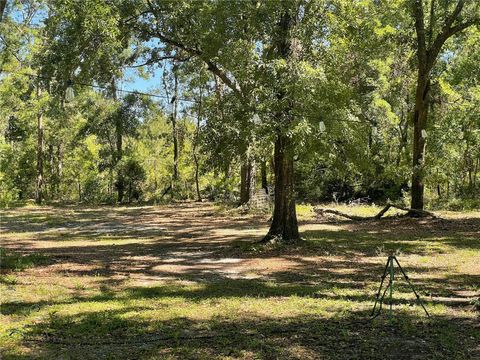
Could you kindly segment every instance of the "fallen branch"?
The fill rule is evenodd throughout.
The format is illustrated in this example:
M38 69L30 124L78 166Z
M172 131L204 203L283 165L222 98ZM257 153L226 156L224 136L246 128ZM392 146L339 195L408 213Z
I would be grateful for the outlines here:
M171 192L172 188L172 187L171 183L164 191L160 197L160 199L164 199L162 198L169 192Z
M359 216L347 214L333 209L314 208L314 211L319 215L332 214L349 219L354 221L377 220L381 219L390 208L394 208L405 211L407 212L406 216L417 217L425 217L438 218L435 214L424 210L420 210L408 208L389 203L387 203L385 207L377 214L374 216Z

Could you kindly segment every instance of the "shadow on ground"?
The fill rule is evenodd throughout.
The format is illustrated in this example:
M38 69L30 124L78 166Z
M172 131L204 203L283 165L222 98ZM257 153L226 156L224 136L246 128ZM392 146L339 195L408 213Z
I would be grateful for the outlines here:
M477 317L464 316L471 294L463 295L458 290L469 289L475 291L480 287L480 273L452 271L449 263L430 264L428 258L458 251L479 252L480 219L421 220L417 219L399 219L365 223L323 221L302 223L303 235L307 240L302 246L261 248L251 244L263 235L268 225L263 217L231 217L216 213L213 205L179 204L167 207L118 208L39 208L8 211L2 218L1 241L9 253L33 259L26 267L15 269L15 260L4 271L16 270L21 287L34 289L35 283L22 283L22 277L29 276L39 282L67 282L70 277L92 281L84 288L66 288L69 296L59 299L44 297L23 299L7 298L1 305L1 313L9 319L34 319L7 336L29 349L28 357L13 349L4 354L5 359L40 358L111 359L164 358L196 359L200 358L331 359L466 359L480 357L480 330ZM399 305L393 325L383 317L372 322L366 321L388 252L400 251L407 260L405 266L429 306L444 306L446 311L427 320L414 312L404 310L412 303L406 283L397 282L395 304ZM241 310L251 300L265 300L264 306L282 306L283 302L298 298L309 299L309 304L324 302L323 314L268 316ZM239 304L234 313L220 312L206 320L201 313L185 315L181 310L192 304L220 307L228 300ZM170 319L158 319L144 314L161 309L174 312ZM93 303L93 310L69 315L66 308ZM14 280L0 277L0 284L14 293L16 285ZM94 305L117 304L117 308L106 308L96 312ZM436 298L441 296L457 298L458 304ZM418 262L419 257L425 258L427 263Z
M34 351L28 358L49 358L93 359L106 358L125 359L174 357L184 359L235 358L290 359L452 359L473 359L480 354L479 349L478 323L470 318L457 318L453 321L446 317L435 317L428 319L413 316L408 313L397 313L392 323L383 318L372 321L366 320L369 314L362 312L337 314L331 317L301 316L277 318L262 318L246 314L240 320L218 317L208 320L199 320L183 318L155 321L142 321L141 317L134 318L127 316L130 311L140 312L146 309L140 307L125 307L120 310L81 313L71 316L52 314L48 320L24 329L24 340ZM6 353L5 359L20 359L28 357ZM143 294L133 291L131 295L135 297ZM154 294L162 297L166 294Z

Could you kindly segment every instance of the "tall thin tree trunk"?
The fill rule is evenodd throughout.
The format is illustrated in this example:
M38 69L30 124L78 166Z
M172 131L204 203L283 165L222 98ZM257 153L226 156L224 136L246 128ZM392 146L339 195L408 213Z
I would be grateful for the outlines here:
M158 160L154 159L153 161L154 173L154 192L156 192L158 187L157 172L157 168L156 161Z
M197 116L197 122L195 132L195 136L193 144L193 155L195 167L195 182L197 198L197 201L200 202L202 201L199 184L199 162L197 152L197 148L199 140L200 125L202 116L202 100L203 94L201 89L200 95L198 111Z
M256 162L254 158L249 161L248 172L248 200L249 201L254 198L256 190Z
M477 177L477 175L480 163L480 158L477 157L475 164L474 172L473 177L473 187L474 191L476 191Z
M48 148L48 153L50 169L50 176L49 180L50 190L50 199L54 199L56 192L55 185L56 187L56 171L55 167L54 150L54 145L49 143Z
M173 148L173 172L172 191L174 188L175 182L179 179L178 162L179 156L178 139L177 122L178 100L178 75L175 69L175 63L173 72L174 76L174 92L173 97L171 102L172 104L172 126Z
M250 181L249 183L250 178L249 173L250 175L250 164L248 161L244 161L241 166L240 173L241 182L240 185L240 204L242 205L247 204L249 200L250 190Z
M63 150L62 143L57 144L57 169L56 173L57 179L57 191L60 195L61 191L61 185L63 173Z
M116 146L115 150L116 154L115 159L115 164L118 164L121 160L123 156L123 119L118 115L115 120L115 128ZM122 174L117 174L116 189L117 187L117 198L119 203L123 202L125 189L124 179ZM111 83L111 87L112 97L115 101L117 100L116 91L116 85L115 78L112 78Z
M396 165L399 166L401 162L402 158L402 153L407 158L407 153L408 131L408 127L409 123L408 118L409 117L404 114L406 113L402 107L401 115L400 120L401 118L401 121L398 127L400 133L399 146L396 161ZM407 97L407 103L409 102L408 95Z
M43 115L43 110L39 109L37 116L37 168L36 191L36 203L40 205L42 203L44 195L44 162L43 164L44 156L44 138ZM41 92L40 88L40 84L37 84L37 100L40 96Z
M266 193L268 193L268 187L267 174L267 170L266 161L263 160L261 163L261 186L264 190L265 188Z
M202 200L199 183L199 163L198 158L196 153L194 152L195 173L195 184L196 188L197 202L201 202Z
M249 203L250 199L254 196L256 188L256 164L254 158L249 158L242 163L241 168L241 175L240 173L241 178L240 193L240 204L245 205Z

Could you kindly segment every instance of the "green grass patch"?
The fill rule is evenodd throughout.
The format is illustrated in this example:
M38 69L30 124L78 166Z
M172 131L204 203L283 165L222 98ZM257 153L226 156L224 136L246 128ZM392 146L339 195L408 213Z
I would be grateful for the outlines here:
M7 250L3 248L0 248L0 270L18 271L22 271L36 266L49 264L49 257L39 253L35 253L24 255L19 254L11 252L7 252Z
M268 226L267 217L202 203L194 205L139 208L48 209L33 208L32 215L13 209L3 219L9 234L0 234L0 240L8 239L8 250L0 250L3 272L0 276L0 343L3 359L357 359L413 358L424 359L466 359L475 357L480 338L478 327L479 220L459 213L445 215L448 221L393 219L365 223L333 219L316 219L312 205L298 204L297 209L303 242L292 246L281 245L263 246L255 243ZM427 318L408 285L396 268L392 321L388 320L387 311L372 322L369 317L386 259L390 253L395 253L423 299L432 317ZM365 216L375 214L379 208L373 206L343 207L338 210ZM42 268L40 275L34 267L52 263L54 258L55 266ZM110 235L97 230L99 225L113 229ZM65 229L52 231L57 225ZM152 231L141 228L152 225Z

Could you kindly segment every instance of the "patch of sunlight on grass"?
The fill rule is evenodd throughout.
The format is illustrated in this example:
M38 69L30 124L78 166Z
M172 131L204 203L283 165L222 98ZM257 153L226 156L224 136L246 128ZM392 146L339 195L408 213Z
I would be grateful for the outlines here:
M296 211L298 219L299 220L310 220L315 218L315 214L313 210L313 206L310 204L301 203L296 205Z
M335 209L338 211L353 215L359 216L363 216L367 217L376 215L379 211L383 209L383 206L379 206L374 204L370 205L355 205L339 204L331 203L324 207ZM397 209L392 208L387 211L384 216L391 216L401 213L403 212Z
M442 217L456 219L480 218L480 211L476 210L466 211L450 211L443 210L439 211L434 212Z

